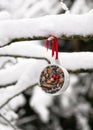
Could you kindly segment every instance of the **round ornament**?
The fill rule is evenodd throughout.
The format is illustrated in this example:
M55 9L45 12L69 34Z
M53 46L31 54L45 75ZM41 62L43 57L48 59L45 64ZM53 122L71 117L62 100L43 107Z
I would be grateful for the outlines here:
M67 88L69 84L69 75L66 69L60 66L56 65L50 65L46 66L43 70L40 75L39 82L39 86L47 93L53 95L58 95L65 91Z

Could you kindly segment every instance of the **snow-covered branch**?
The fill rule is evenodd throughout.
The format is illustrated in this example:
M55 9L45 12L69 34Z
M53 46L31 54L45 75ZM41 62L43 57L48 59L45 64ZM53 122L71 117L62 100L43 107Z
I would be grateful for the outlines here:
M9 87L6 89L2 89L4 90L0 91L1 92L0 97L4 98L2 99L4 100L0 101L0 109L3 107L10 101L14 98L19 95L23 92L27 90L32 88L33 87L37 86L37 83L34 84L30 86L28 86L24 85L23 87L21 86L16 85L14 86ZM12 95L11 93L12 91ZM3 95L3 96L2 97L2 95Z
M28 19L16 20L4 20L0 21L0 46L4 46L14 41L33 40L40 39L44 39L51 35L55 35L59 37L59 38L68 39L92 39L93 37L93 10L91 10L91 11L85 14L81 15L68 14L54 15L48 15L43 17L37 18Z
M10 54L7 55L1 54L0 57L4 57L2 56L8 57L21 58L31 59L29 58L33 59L42 60L46 60L50 65L51 61L46 58L42 57L36 57L26 56L22 55L24 56L20 55L10 55L12 54L8 55ZM68 69L68 72L73 74L78 73L92 73L93 72L93 68L87 68L89 69L81 68L83 69L79 68L75 70ZM8 86L13 85L17 82L14 82L9 84L2 86L4 85L0 86L1 87L7 87ZM69 52L68 56L70 54ZM82 54L84 54L83 52ZM62 54L63 54L63 53L62 52ZM80 56L80 53L79 54ZM73 53L73 55L74 55L74 54ZM86 54L86 56L87 56L87 55Z
M7 69L1 70L0 73L0 77L2 76L1 80L0 81L0 86L3 85L8 84L12 82L17 81L16 85L13 85L6 88L1 88L0 91L0 98L2 98L2 100L0 102L0 107L2 107L13 98L21 93L26 90L32 87L34 86L32 85L37 85L38 80L41 70L42 72L43 66L44 68L47 64L47 62L45 61L39 61L37 62L36 60L32 60L28 59L30 60L22 60L20 64L20 61L18 64L11 67ZM3 94L3 98L2 96Z
M21 44L19 43L15 43L10 46L5 46L7 47L0 48L0 57L5 56L15 57L26 58L32 58L37 57L38 60L41 56L41 60L44 59L44 60L46 59L52 63L56 63L56 61L53 57L52 59L51 52L51 50L47 50L49 51L47 52L46 48L38 45L33 44L29 42L22 42ZM87 72L93 72L93 53L91 52L84 52L65 53L59 52L59 64L63 66L64 67L69 70L70 73L74 73ZM7 75L6 73L4 77ZM16 72L15 70L14 72ZM29 63L29 60L28 61ZM13 70L12 71L13 73ZM2 78L2 75L1 76Z
M12 66L5 69L0 70L0 86L6 86L10 84L11 83L15 83L16 81L16 85L9 86L5 88L4 87L0 89L0 97L2 97L2 100L0 100L0 107L2 107L13 98L22 92L32 87L33 84L37 84L40 73L44 67L48 64L45 60L41 60L37 61L36 59L22 59L21 61L19 60L20 61L16 64ZM23 42L22 44L18 43L15 43L9 46L8 46L1 48L0 49L0 56L8 55L16 57L17 55L21 57L31 57L44 57L48 59L53 63L56 63L55 58L54 60L51 56L51 50L46 51L46 48L43 47L38 45L32 44L28 42ZM72 72L75 72L81 70L93 70L93 53L91 52L82 52L78 53L59 53L59 64L61 65ZM2 96L3 94L3 98Z

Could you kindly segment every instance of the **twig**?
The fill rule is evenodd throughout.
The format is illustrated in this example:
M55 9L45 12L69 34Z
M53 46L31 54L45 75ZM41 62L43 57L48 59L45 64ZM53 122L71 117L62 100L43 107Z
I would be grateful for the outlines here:
M6 88L16 84L17 82L18 81L10 83L9 84L1 85L0 84L0 88Z
M0 68L0 69L4 68L7 63L12 63L11 60L8 60L4 62Z
M63 10L67 12L69 10L67 6L63 1L64 0L60 0L61 5Z
M18 128L14 125L4 116L0 113L0 117L2 117L7 123L7 124L15 130L22 130Z
M26 117L23 118L18 120L17 125L17 126L25 124L29 122L31 122L39 118L35 115L34 116L30 116Z
M68 72L72 74L83 73L93 73L93 68L89 69L84 69L72 70L68 70Z

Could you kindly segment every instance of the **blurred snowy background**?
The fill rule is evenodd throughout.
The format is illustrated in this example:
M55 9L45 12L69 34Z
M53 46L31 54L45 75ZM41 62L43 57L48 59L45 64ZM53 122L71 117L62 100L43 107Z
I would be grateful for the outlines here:
M54 97L47 95L40 90L40 88L36 87L35 87L24 92L18 96L14 98L6 105L0 109L0 130L12 130L14 129L18 130L18 128L24 130L93 130L93 73L84 73L80 74L76 74L70 75L71 82L69 87L65 93L61 95ZM47 15L64 13L64 10L62 8L59 0L0 0L0 20L13 19L33 18ZM92 40L90 41L82 41L76 40L72 41L66 40L67 41L61 40L59 38L59 50L63 52L72 52L89 51L93 51L93 47ZM87 12L91 9L93 8L93 0L64 0L64 2L73 14L82 14ZM23 62L23 59L19 58L4 57L0 57L0 68L1 70L9 68L11 68L11 66L15 66L20 63ZM29 41L29 43L35 44L39 44L44 46L44 41L40 42L41 41ZM4 93L3 88L0 92L4 95ZM0 100L4 100L2 98L2 94L0 96ZM24 61L28 60L24 58L24 60ZM0 80L3 80L2 77ZM69 25L69 20L68 23ZM8 78L7 76L6 79Z

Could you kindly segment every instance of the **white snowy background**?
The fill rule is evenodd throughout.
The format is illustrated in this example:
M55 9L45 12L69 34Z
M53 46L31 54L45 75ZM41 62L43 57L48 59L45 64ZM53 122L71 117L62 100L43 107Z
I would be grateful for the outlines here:
M51 112L48 108L52 108L54 112L64 117L68 117L75 114L77 122L78 129L83 130L91 130L90 126L89 126L87 117L89 112L93 113L92 107L87 100L79 96L79 94L84 95L88 93L92 98L93 92L93 75L87 77L87 73L75 75L70 75L70 83L69 87L66 92L56 97L48 95L41 90L37 85L39 75L42 70L42 68L48 64L47 60L41 59L33 59L33 57L42 58L46 58L52 62L50 63L56 63L55 60L51 56L51 52L50 48L47 52L45 47L41 45L41 41L35 40L29 41L17 42L7 45L10 42L14 39L24 37L24 38L36 36L37 37L42 36L46 37L52 34L60 37L62 33L68 36L76 35L80 35L84 36L93 34L93 1L91 0L74 0L73 5L72 2L67 0L64 0L64 4L58 0L51 0L53 1L47 0L0 0L0 130L14 130L14 129L18 130L18 127L16 125L20 115L15 111L19 108L25 105L27 101L23 93L25 90L27 94L28 92L30 96L28 103L32 111L32 108L38 115L41 121L46 124L49 122L50 118ZM69 70L73 71L81 69L93 69L93 52L75 52L71 53L63 52L59 52L59 64ZM57 104L53 105L55 100L58 100L62 113L58 112ZM56 122L55 130L63 130L63 126L61 129L57 121ZM82 82L75 86L80 79L84 79L84 87L82 87ZM36 84L34 88L30 86ZM60 13L62 15L55 15ZM33 130L36 128L31 127ZM66 13L63 13L65 9ZM67 9L70 8L70 11Z

